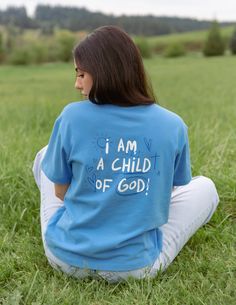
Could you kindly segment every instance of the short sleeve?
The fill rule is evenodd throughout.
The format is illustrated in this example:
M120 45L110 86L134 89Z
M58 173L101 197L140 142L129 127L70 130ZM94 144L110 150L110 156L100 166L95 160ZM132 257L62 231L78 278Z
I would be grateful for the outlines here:
M179 133L178 146L178 151L175 160L174 177L173 182L173 186L178 186L187 184L191 181L192 177L191 171L190 156L189 145L187 127L183 122L183 124L180 129Z
M72 174L72 170L69 158L71 147L70 130L69 125L63 117L62 113L57 119L54 125L53 130L51 135L46 153L42 163L42 169L46 176L53 182L59 184L66 184L71 182Z

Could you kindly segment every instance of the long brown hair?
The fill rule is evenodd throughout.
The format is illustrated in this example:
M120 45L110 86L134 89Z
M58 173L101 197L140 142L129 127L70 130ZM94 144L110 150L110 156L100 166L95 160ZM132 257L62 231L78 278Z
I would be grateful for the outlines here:
M138 49L128 34L118 27L114 26L104 26L96 29L75 47L73 53L76 65L79 69L87 72L92 76L93 84L89 94L89 99L96 104L114 104L122 106L148 105L155 103L155 97L151 85L147 80L141 55Z

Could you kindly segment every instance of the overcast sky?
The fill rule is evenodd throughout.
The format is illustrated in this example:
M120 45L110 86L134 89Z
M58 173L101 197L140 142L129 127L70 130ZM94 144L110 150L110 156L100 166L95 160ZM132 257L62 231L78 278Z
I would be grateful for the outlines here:
M140 15L147 14L171 16L190 17L190 18L205 19L211 20L216 19L220 21L236 21L236 0L118 0L114 1L110 0L0 0L0 9L4 9L8 6L20 6L24 5L27 9L28 13L32 15L37 4L61 5L66 6L70 6L85 7L92 11L100 11L106 13L117 15L124 14L130 15L131 14L136 14Z

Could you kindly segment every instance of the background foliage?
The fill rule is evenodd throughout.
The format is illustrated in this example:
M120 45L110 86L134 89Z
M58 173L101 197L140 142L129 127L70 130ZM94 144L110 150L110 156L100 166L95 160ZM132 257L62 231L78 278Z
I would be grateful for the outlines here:
M182 32L191 31L209 28L210 22L187 18L167 17L157 17L152 15L142 16L129 16L123 15L116 17L113 15L108 15L98 12L91 12L84 8L61 6L37 5L33 19L29 17L25 8L23 7L9 7L3 11L0 10L0 24L5 25L10 25L18 27L22 29L42 29L46 33L52 32L53 28L58 28L67 29L73 31L90 31L102 25L116 25L125 29L128 33L141 36L143 35L147 36L168 34L178 32ZM233 23L221 23L222 27Z
M52 33L45 33L42 29L36 30L24 30L11 26L0 27L0 63L8 63L18 65L38 64L47 62L68 61L72 61L72 47L87 35L86 31L73 32L63 29L54 29ZM210 32L206 30L176 34L149 37L141 36L133 36L134 41L139 48L141 53L144 58L149 58L155 54L162 55L169 57L176 57L185 55L187 53L193 53L205 51L205 46ZM219 45L219 34L220 36L220 43L224 45L224 50L231 50L231 53L234 54L233 50L234 42L234 26L218 29L218 36L212 35L211 42L208 46L208 50L213 49L213 54L218 55L214 53L215 47Z

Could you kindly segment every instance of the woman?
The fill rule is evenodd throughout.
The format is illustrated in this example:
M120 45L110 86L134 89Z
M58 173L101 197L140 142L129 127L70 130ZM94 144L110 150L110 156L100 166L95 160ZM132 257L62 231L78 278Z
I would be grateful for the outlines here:
M140 53L131 39L125 32L115 26L106 26L97 29L83 40L74 50L74 59L76 74L75 86L85 97L85 101L68 104L57 119L54 126L48 147L41 150L36 157L33 172L41 193L41 216L42 236L46 255L51 265L70 275L80 278L88 276L101 277L113 282L126 279L130 276L136 278L153 277L160 269L165 270L192 235L203 225L209 221L217 206L219 200L214 184L210 179L203 177L191 177L187 127L179 116L157 105L146 78Z

